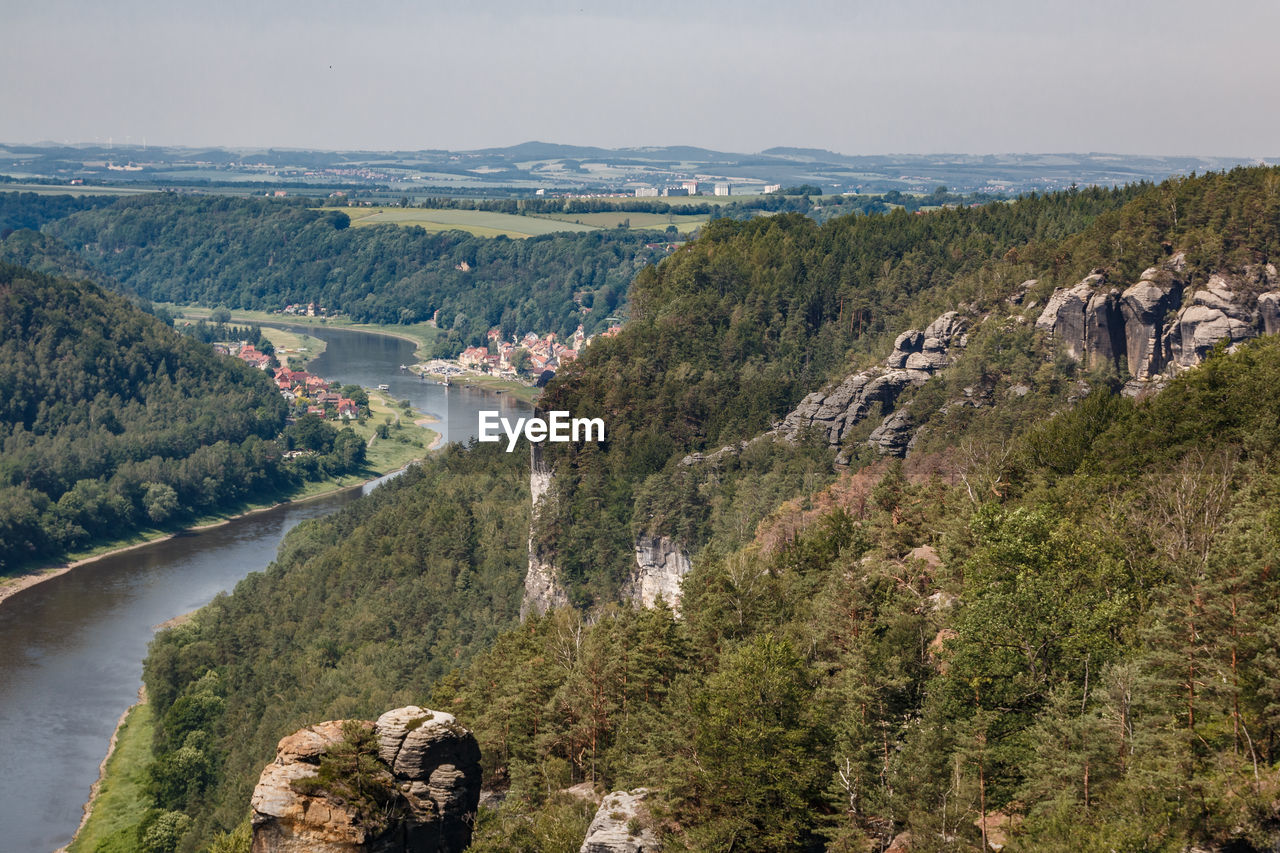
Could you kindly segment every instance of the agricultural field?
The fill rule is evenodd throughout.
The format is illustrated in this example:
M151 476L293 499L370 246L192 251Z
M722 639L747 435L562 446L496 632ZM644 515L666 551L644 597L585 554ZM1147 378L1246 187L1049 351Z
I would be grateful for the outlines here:
M662 231L673 224L681 234L688 234L700 228L710 217L706 214L694 214L690 215L653 213L628 211L579 214L566 213L536 214L536 218L543 218L607 229L621 227Z
M538 217L522 216L477 210L385 207L343 208L350 217L352 225L357 227L384 224L393 224L405 226L417 225L429 231L462 230L479 237L505 236L516 239L557 232L597 230L593 227L573 222L555 221Z

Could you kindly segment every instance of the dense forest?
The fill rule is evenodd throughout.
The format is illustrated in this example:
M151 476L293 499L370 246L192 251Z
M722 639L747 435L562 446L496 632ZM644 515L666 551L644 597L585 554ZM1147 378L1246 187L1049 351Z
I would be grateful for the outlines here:
M473 850L577 850L593 809L565 789L650 787L652 815L666 850L885 850L895 838L913 851L970 850L1254 850L1273 849L1280 831L1280 658L1276 658L1280 389L1280 342L1272 337L1218 352L1141 402L1116 394L1124 375L1063 359L1028 321L1050 291L1101 267L1128 282L1175 249L1186 253L1190 280L1268 262L1280 251L1280 172L1254 168L1111 191L1085 190L967 209L851 217L820 225L796 215L721 222L633 283L631 321L616 338L599 341L548 387L542 405L607 419L610 440L547 454L555 473L532 543L559 571L575 606L516 623L529 520L526 453L455 449L375 498L292 533L275 564L180 628L159 634L145 670L158 726L147 821L187 814L180 850L235 849L252 784L277 738L306 723L338 716L369 717L408 701L449 711L477 733L495 802L481 811ZM959 305L979 318L962 357L906 398L928 435L904 463L853 451L842 468L825 442L760 440L711 464L684 457L760 435L810 389L883 357L896 334ZM694 553L679 606L637 610L614 603L639 531L674 535Z
M0 570L5 572L138 529L182 521L210 510L282 493L306 474L360 469L364 460L364 443L323 423L316 429L284 424L288 407L267 375L177 332L115 295L88 283L54 278L0 263ZM281 452L300 437L324 462L308 470L284 460Z
M483 341L487 330L500 326L506 334L554 331L566 340L581 322L589 333L601 330L624 300L628 283L638 270L662 257L666 249L647 247L652 235L624 231L556 234L519 240L474 237L459 231L429 233L418 227L349 228L349 217L339 209L312 210L300 201L159 195L123 199L110 206L69 216L46 226L44 232L76 250L97 269L145 299L272 311L293 303L313 303L360 321L386 323L424 322L438 314L438 325L448 333L439 344L446 353Z

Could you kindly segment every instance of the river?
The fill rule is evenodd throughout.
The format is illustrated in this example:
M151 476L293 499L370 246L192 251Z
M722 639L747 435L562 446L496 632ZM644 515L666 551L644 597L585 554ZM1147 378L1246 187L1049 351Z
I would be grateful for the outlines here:
M157 625L201 606L251 572L266 568L285 533L300 521L329 514L358 497L368 486L301 503L287 505L102 559L22 591L0 604L0 851L51 851L71 840L117 719L136 697L147 646ZM321 376L370 387L388 383L391 394L442 420L437 428L451 441L464 441L475 434L479 409L528 412L528 405L503 394L456 386L445 388L398 369L412 362L413 344L398 338L344 330L308 329L300 330L327 341L327 349L308 369Z

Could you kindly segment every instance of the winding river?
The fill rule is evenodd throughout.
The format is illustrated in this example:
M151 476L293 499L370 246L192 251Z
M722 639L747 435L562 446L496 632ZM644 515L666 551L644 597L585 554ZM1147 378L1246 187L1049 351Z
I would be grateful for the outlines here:
M298 522L330 514L376 485L371 485L242 517L219 527L191 533L98 560L16 594L0 605L0 851L51 851L71 840L117 719L136 698L145 650L158 624L199 607L271 561L284 534ZM387 383L393 396L411 401L415 408L441 419L435 427L451 441L465 441L476 433L477 412L483 408L526 413L530 406L508 396L459 386L445 388L398 369L412 362L414 344L397 338L354 331L301 329L327 342L327 350L308 368L316 374L369 387Z

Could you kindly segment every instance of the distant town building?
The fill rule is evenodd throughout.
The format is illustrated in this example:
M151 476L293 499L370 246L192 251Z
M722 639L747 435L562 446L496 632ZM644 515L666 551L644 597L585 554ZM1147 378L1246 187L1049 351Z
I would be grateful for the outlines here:
M659 191L657 187L639 187L634 190L635 197L659 197Z
M687 196L691 193L684 187L664 187L662 191L662 196Z
M699 192L699 182L696 180L683 181L681 185L687 191L688 195L697 195Z
M781 189L781 184L768 184L763 187L763 193L767 194L777 192Z
M731 185L726 183L717 183L714 187L714 196L731 196Z

